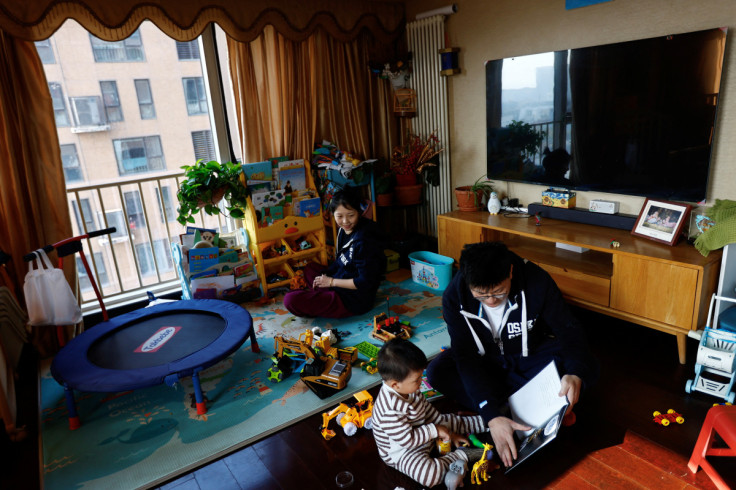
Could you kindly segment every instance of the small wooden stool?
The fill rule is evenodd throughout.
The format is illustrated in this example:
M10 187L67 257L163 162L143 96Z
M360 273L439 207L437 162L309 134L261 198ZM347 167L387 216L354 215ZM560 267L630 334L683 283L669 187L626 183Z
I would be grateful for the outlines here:
M688 464L689 470L695 474L700 466L714 483L718 489L727 490L731 488L716 471L710 463L706 460L706 456L736 456L736 406L719 405L709 409ZM713 448L714 436L715 431L722 438L728 447L722 448Z

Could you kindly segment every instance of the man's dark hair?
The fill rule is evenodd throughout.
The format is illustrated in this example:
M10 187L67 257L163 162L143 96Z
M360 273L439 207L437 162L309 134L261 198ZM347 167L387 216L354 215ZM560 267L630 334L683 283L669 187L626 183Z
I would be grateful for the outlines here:
M461 253L459 264L460 271L463 275L466 283L469 287L479 289L484 291L499 284L509 277L511 270L511 253L503 242L481 242L466 245Z
M427 358L423 351L417 346L410 341L398 338L394 338L386 342L381 348L377 356L377 366L379 374L384 381L394 380L400 382L407 378L411 373L425 369L427 365Z
M362 197L354 187L350 187L348 186L334 193L329 205L330 212L334 213L338 206L342 205L347 208L351 208L359 213L362 213L361 205L362 201Z

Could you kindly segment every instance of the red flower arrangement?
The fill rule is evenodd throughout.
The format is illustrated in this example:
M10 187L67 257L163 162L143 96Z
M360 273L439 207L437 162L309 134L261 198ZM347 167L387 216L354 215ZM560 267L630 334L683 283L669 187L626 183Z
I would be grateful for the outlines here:
M425 141L419 135L409 134L407 143L402 146L395 146L392 152L391 163L391 168L396 174L403 175L414 173L421 174L425 168L438 165L431 161L444 149L439 147L439 139L436 135L436 131L433 131Z

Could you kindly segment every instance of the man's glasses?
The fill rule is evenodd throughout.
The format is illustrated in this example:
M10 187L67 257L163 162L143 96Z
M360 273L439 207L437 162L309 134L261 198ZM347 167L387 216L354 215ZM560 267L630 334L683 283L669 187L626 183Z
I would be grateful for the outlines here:
M507 292L495 294L481 295L476 295L475 292L471 292L474 298L478 300L485 300L493 298L494 299L502 299L509 295L509 291L507 291Z

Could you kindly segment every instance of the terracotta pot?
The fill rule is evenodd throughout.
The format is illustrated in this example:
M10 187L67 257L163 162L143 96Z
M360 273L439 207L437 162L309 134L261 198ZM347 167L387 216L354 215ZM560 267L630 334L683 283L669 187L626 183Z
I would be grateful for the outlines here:
M394 197L393 193L388 193L384 194L377 194L376 198L376 202L377 206L383 206L383 207L391 205L393 201L393 197Z
M483 192L479 190L472 192L470 186L461 186L454 189L459 211L476 211L480 209L482 205Z
M395 199L395 203L398 205L411 205L420 204L422 201L422 184L416 184L418 185L400 186L396 186L394 191Z
M417 184L417 175L414 173L409 173L405 174L396 174L396 186L412 186Z
M198 208L203 208L206 204L211 204L215 205L219 203L223 198L227 189L225 186L213 192L212 197L210 202L205 202L200 200L198 203Z

